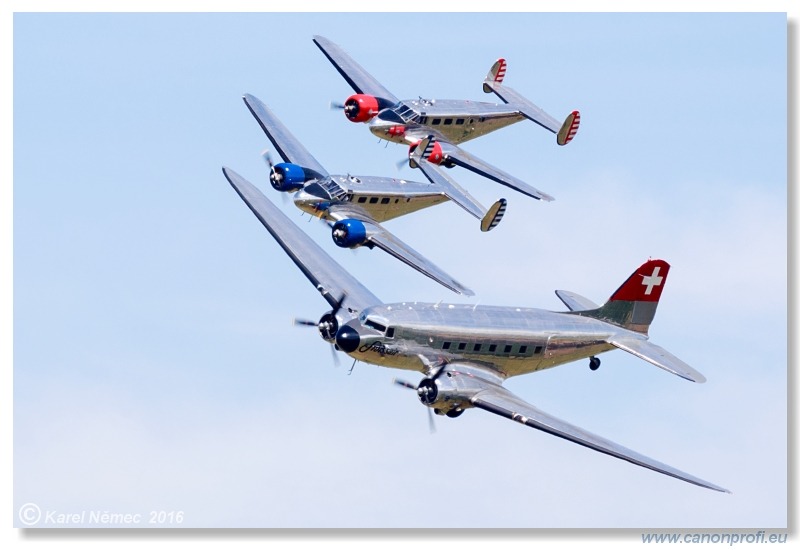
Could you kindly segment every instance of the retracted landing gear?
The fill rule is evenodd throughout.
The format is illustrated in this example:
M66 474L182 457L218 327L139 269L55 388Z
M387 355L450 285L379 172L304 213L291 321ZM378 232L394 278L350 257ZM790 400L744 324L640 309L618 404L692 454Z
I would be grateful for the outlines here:
M592 356L591 358L590 356L589 366L592 371L596 371L600 366L601 362L599 358Z

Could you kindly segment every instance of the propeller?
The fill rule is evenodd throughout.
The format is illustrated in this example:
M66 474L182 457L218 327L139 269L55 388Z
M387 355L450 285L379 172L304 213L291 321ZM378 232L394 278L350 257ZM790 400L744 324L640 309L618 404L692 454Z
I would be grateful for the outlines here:
M302 326L317 327L320 334L325 340L330 341L330 348L334 364L337 368L341 365L340 360L335 347L332 341L335 337L338 330L338 322L336 315L341 308L346 297L346 293L343 292L337 301L332 311L325 314L317 321L299 318L294 318L291 323L295 326Z
M270 153L268 149L266 149L261 152L261 156L267 165L270 173L269 177L270 181L280 181L283 177L275 168L273 162L272 162ZM281 198L284 204L288 201L288 197L286 193L281 193Z
M419 386L404 380L394 378L393 383L401 387L409 389L419 393ZM428 418L429 430L431 434L434 434L436 431L435 423L432 409L426 406L428 413Z
M353 101L348 104L343 103L334 101L329 101L329 108L332 110L343 110L348 118L352 118L353 114L358 112L359 107L357 102Z

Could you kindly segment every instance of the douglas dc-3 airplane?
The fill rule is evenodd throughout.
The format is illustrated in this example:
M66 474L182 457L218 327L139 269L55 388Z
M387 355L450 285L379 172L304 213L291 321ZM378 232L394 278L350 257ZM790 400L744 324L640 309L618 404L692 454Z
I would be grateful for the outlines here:
M421 372L425 377L417 384L399 383L415 390L420 401L438 414L456 418L469 408L481 409L646 468L716 491L729 491L588 432L537 409L503 387L505 378L530 373L590 356L593 369L600 363L595 355L618 347L676 375L700 383L705 377L665 350L649 342L647 334L670 268L664 260L650 260L638 268L602 307L571 292L556 291L570 311L561 313L525 308L416 303L384 304L283 215L260 191L233 171L223 167L223 173L238 194L332 308L317 324L321 336L355 359L376 365Z
M506 199L500 199L487 210L439 168L416 156L420 168L432 183L421 183L384 177L329 175L319 163L289 131L262 101L249 94L244 94L244 102L285 162L270 166L270 180L272 187L278 191L295 193L293 199L297 207L328 222L332 227L332 237L335 244L343 248L378 247L453 291L472 296L471 291L383 228L378 222L387 220L450 200L456 203L481 221L481 229L486 232L496 226L504 215L506 207Z
M448 167L460 166L533 198L550 201L553 197L532 187L520 180L464 151L456 145L527 118L557 135L557 143L564 146L574 138L580 123L579 111L572 111L562 124L514 90L503 84L507 66L505 59L496 60L483 83L484 93L494 92L505 104L499 104L461 100L400 100L385 88L336 44L321 36L313 36L316 44L356 93L352 95L340 106L349 120L356 123L368 123L372 133L382 139L410 145L409 162L414 169L419 162L411 155L423 139L428 139L431 145L424 157L430 162Z

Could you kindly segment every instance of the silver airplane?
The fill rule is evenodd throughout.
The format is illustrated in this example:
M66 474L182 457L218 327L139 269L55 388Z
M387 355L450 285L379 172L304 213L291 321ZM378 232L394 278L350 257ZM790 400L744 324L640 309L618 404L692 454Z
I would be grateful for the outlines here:
M437 414L455 418L470 408L481 409L637 465L716 491L730 492L721 487L657 461L570 424L536 408L503 387L505 379L589 357L593 370L599 365L597 354L619 348L690 381L703 382L705 377L664 349L649 342L647 333L670 269L664 260L650 260L637 269L602 307L572 292L556 291L569 310L563 313L527 308L418 303L414 302L386 304L381 301L284 216L259 190L233 171L223 167L223 173L238 194L332 308L317 323L321 337L355 359L380 366L421 372L424 376L418 384L398 383L415 390L420 401Z
M456 145L525 119L530 120L556 134L558 145L565 145L573 139L579 129L580 113L573 110L562 124L511 88L503 84L507 66L505 59L498 59L491 68L483 83L484 93L494 92L504 104L458 100L436 100L432 99L400 100L382 85L336 44L321 36L314 36L313 41L325 55L356 93L347 98L341 106L348 120L357 123L368 123L370 131L381 139L409 145L409 165L416 169L418 162L413 153L422 140L431 145L424 156L429 162L447 167L460 166L536 199L551 201L553 197L468 153Z
M245 94L243 100L269 139L284 162L270 166L270 182L274 190L294 193L293 201L298 208L328 222L332 228L332 237L335 244L343 248L378 247L453 291L467 295L474 295L471 291L382 227L381 222L450 200L480 220L481 231L489 231L499 223L506 210L506 200L500 198L488 210L439 168L421 158L422 149L413 156L430 183L420 183L399 179L369 176L330 175L280 121L264 103L250 94Z

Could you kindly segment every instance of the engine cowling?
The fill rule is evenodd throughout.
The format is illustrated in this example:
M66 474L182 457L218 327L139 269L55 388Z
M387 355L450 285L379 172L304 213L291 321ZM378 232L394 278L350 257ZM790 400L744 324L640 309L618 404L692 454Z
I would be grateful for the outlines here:
M302 167L295 164L291 164L287 162L283 162L272 167L269 174L269 181L273 189L287 193L301 189L306 181L306 174Z
M442 165L445 167L450 168L455 165L445 157L440 144L438 142L434 142L432 146L429 144L430 150L425 157L426 152L423 152L423 158L432 164L438 165ZM409 163L411 168L416 168L419 166L413 156L415 151L421 142L419 141L410 145L408 154L409 158Z
M451 378L455 374L451 373L445 373L445 375L436 379L428 378L423 379L419 384L417 388L417 395L422 404L433 409L436 414L449 416L454 418L463 413L464 409L472 406L469 402L468 397L458 386Z
M332 232L332 237L335 244L340 247L345 248L356 248L367 242L367 233L366 228L361 221L354 219L345 219L337 222L333 225Z
M322 316L318 322L317 327L321 337L325 340L331 343L335 341L336 333L338 332L339 326L338 320L332 310Z
M378 98L370 95L362 94L355 94L347 98L344 104L344 111L345 115L350 121L358 123L370 121L380 110Z
M306 180L306 176L303 168L297 165L288 163L279 163L272 167L270 173L270 183L275 190L282 192L292 192L302 188Z

